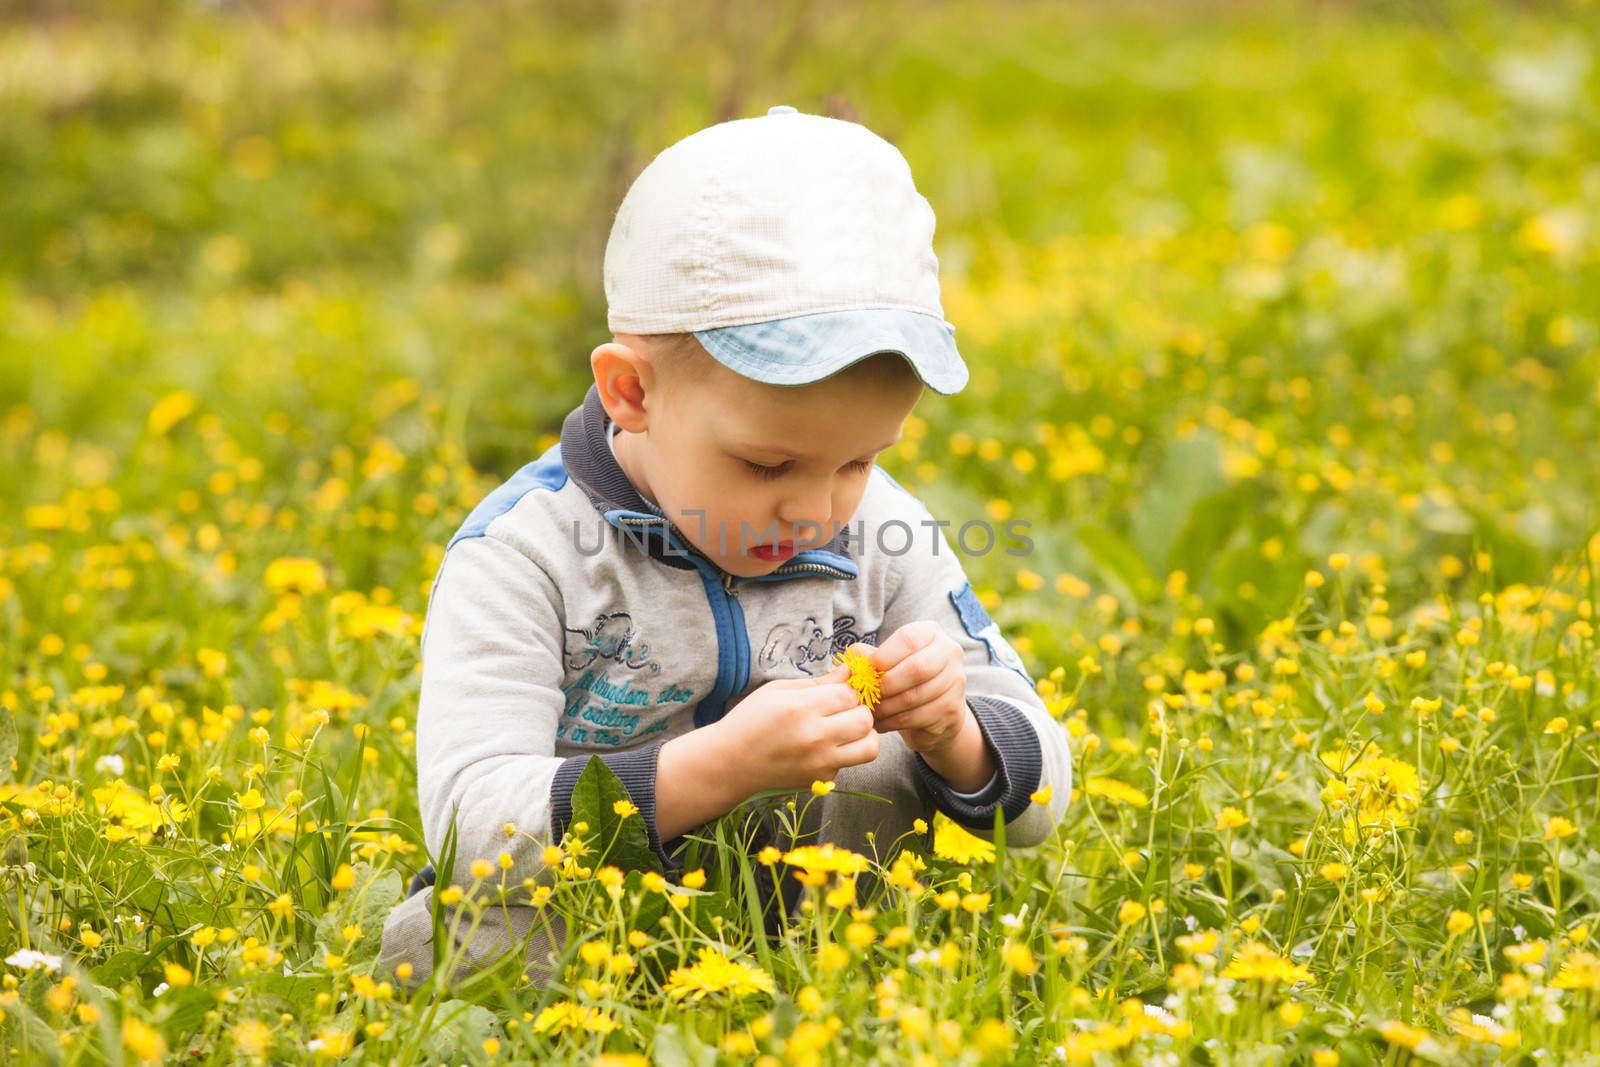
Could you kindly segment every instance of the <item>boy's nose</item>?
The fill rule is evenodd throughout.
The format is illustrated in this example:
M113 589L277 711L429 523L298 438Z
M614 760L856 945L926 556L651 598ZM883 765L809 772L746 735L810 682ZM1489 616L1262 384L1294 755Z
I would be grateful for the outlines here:
M826 528L832 513L831 494L819 493L814 495L790 496L778 509L779 521L784 524L814 524L818 527ZM802 531L800 536L815 536L806 531Z

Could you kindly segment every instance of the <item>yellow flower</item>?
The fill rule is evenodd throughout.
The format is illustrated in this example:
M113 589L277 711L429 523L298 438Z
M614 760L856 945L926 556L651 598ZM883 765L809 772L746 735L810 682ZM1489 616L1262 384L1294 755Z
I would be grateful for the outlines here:
M479 858L473 861L470 866L470 872L473 878L480 881L488 879L494 872L494 865L486 859Z
M186 391L180 390L162 396L153 406L147 416L147 430L153 436L163 436L195 410L198 402L194 395Z
M975 862L984 863L993 862L996 854L993 842L973 835L941 813L937 816L933 850L936 856L964 865Z
M337 869L330 884L335 891L346 891L352 888L354 884L354 874L353 867L348 864L341 864Z
M1045 785L1038 790L1028 795L1031 802L1042 806L1048 805L1052 799L1053 791L1053 787L1049 785Z
M848 667L850 672L846 683L856 692L862 704L875 711L881 699L881 675L871 662L867 655L854 646L835 654L834 662Z
M814 796L820 797L825 796L832 792L835 788L835 783L830 781L815 780L811 783L810 790Z
M698 1002L711 993L726 993L735 999L759 992L772 994L775 987L771 976L759 968L742 962L731 960L716 947L703 947L698 950L698 962L692 966L677 968L671 973L665 987L668 997L677 1001L687 997Z
M1124 926L1129 926L1139 922L1147 915L1147 909L1141 902L1129 898L1121 902L1117 914L1119 923Z
M614 802L612 809L619 817L626 818L635 814L639 811L638 807L625 798Z
M857 874L867 869L868 859L863 856L828 842L821 845L806 845L786 853L781 857L784 863L801 869L807 877L802 877L801 881L808 885L822 885L831 873L845 876Z
M1148 806L1148 797L1144 792L1117 779L1101 777L1089 777L1085 784L1085 791L1088 795L1101 797L1110 801L1137 807Z
M164 965L164 977L169 986L179 988L191 985L193 981L193 973L183 965L175 962L169 962Z
M1380 1032L1384 1039L1393 1045L1415 1052L1431 1035L1427 1030L1410 1026L1399 1021L1389 1021L1380 1026Z
M315 560L303 557L282 557L272 561L267 567L264 577L265 582L272 592L279 595L288 593L305 594L320 592L326 589L326 574L321 564Z
M1324 790L1324 799L1337 809L1345 806L1348 801L1354 800L1354 820L1357 827L1371 833L1408 825L1421 800L1421 784L1416 768L1405 761L1383 756L1376 746L1368 743L1352 762L1343 746L1319 753L1321 761L1338 775Z
M135 1018L128 1018L123 1021L122 1032L123 1045L134 1055L146 1062L154 1062L160 1060L166 1054L166 1044L160 1033L155 1029Z
M1223 973L1223 977L1267 983L1285 982L1294 983L1314 981L1308 969L1274 953L1260 942L1248 942L1237 952Z
M264 803L263 797L259 790L252 788L241 794L235 793L233 798L240 808L248 812L260 809Z
M1319 872L1324 879L1333 882L1343 879L1349 871L1345 864L1337 862L1328 862L1321 867Z
M1471 913L1458 909L1453 909L1447 918L1446 929L1453 936L1458 936L1471 930L1477 922Z
M1235 829L1243 827L1249 823L1249 817L1238 808L1229 806L1223 808L1217 818L1217 829Z
M612 1017L600 1009L580 1006L568 1000L561 1000L544 1009L533 1023L534 1032L557 1034L567 1031L583 1031L605 1035L621 1026Z
M1591 952L1581 951L1573 953L1564 960L1557 975L1552 983L1556 988L1574 990L1600 990L1600 958Z
M1002 957L1007 967L1016 972L1023 975L1030 975L1034 973L1037 967L1036 959L1026 943L1008 941L1002 950Z
M706 873L703 868L698 868L694 870L684 873L681 880L683 885L688 888L695 889L702 888L705 884L707 877Z
M1552 816L1547 821L1543 838L1545 840L1559 839L1577 834L1577 827L1569 820L1560 816Z
M247 1020L234 1027L232 1034L234 1043L240 1052L249 1057L264 1057L270 1049L273 1037L271 1028L264 1022L257 1020Z

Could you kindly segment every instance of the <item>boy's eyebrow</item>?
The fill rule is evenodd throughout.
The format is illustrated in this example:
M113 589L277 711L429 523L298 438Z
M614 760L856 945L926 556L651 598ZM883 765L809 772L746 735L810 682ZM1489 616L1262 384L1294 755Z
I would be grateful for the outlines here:
M753 444L744 447L751 451L776 453L791 459L808 459L805 455L775 446ZM892 440L869 451L876 452L882 451L896 444L901 440L902 435L897 436Z

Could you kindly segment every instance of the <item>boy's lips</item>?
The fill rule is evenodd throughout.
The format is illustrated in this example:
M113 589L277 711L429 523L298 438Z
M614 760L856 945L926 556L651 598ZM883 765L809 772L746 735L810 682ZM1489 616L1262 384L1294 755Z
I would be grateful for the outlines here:
M795 554L796 549L794 543L789 541L783 541L773 545L758 545L751 549L752 554L765 561L770 561L786 559Z

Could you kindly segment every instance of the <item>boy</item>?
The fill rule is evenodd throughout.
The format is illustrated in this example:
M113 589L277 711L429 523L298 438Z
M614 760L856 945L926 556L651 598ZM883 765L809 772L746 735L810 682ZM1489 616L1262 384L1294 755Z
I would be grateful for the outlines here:
M419 793L427 845L437 855L453 818L458 832L456 868L437 881L470 886L472 862L510 855L505 884L553 878L540 855L572 822L571 789L593 753L623 780L663 867L676 875L686 837L763 789L804 790L818 779L890 801L826 794L810 810L821 840L888 861L891 844L937 810L986 838L1000 809L1011 846L1039 845L1065 813L1072 773L1063 729L1049 717L1020 659L981 606L941 525L873 461L898 435L925 385L946 396L963 388L968 374L940 308L932 213L898 150L860 125L783 108L701 130L664 151L636 178L615 218L603 266L612 340L590 354L595 383L564 422L559 443L485 497L450 540L428 604L417 732ZM431 965L431 868L385 924L382 959L423 980ZM467 948L469 964L487 961L530 930L534 907L491 908ZM861 704L833 654L855 644L883 674L876 713ZM526 961L541 978L560 929L529 939Z

